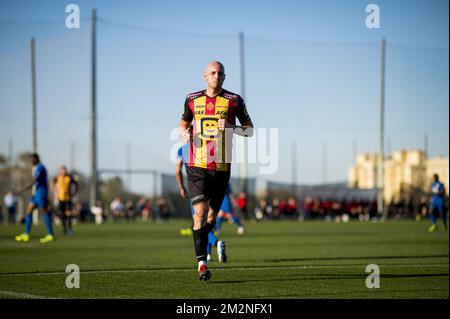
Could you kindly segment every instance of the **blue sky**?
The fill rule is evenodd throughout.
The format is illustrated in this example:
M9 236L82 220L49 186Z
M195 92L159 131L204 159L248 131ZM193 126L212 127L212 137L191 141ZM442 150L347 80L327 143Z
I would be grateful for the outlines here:
M29 38L35 35L37 43L38 144L42 158L52 173L61 163L69 164L71 142L76 146L76 167L89 173L90 33L89 16L93 7L97 8L100 19L98 26L98 110L99 168L124 168L126 164L126 144L131 143L132 166L136 168L155 168L164 172L174 171L168 156L173 143L169 138L170 131L177 126L186 94L203 88L202 71L208 61L218 59L225 64L227 76L224 88L240 94L238 43L238 32L244 31L246 39L246 100L249 112L256 127L279 129L279 169L275 175L260 176L261 180L292 181L291 146L295 141L298 149L297 181L303 183L319 183L323 181L322 149L325 142L327 149L326 182L346 180L348 167L353 163L352 145L356 143L358 151L378 151L380 42L383 35L387 41L386 64L386 134L393 150L404 148L423 148L424 134L428 134L429 156L448 155L449 111L448 1L228 1L223 3L200 1L2 1L0 5L0 76L0 153L8 154L8 141L12 137L15 153L31 149L31 89L29 69ZM82 20L80 30L65 29L65 6L70 3L79 4ZM367 29L365 6L374 2L380 6L381 29ZM144 177L133 177L131 187L144 191L151 188ZM249 176L258 176L258 165L250 164ZM234 165L233 173L236 177L239 171Z

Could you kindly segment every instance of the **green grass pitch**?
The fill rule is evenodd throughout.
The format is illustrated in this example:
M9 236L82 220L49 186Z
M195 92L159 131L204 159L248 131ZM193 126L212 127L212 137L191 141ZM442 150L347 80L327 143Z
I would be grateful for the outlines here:
M203 283L198 280L192 238L179 235L178 230L191 225L189 220L171 220L165 224L151 223L109 223L98 226L91 224L77 224L72 237L62 237L60 227L55 226L56 242L41 245L38 239L46 233L43 225L33 227L31 241L27 243L18 243L13 240L14 235L22 232L22 226L0 226L0 298L284 298L449 298L449 242L448 231L440 230L434 233L427 233L429 223L409 221L331 223L309 221L301 223L284 221L276 222L247 223L245 235L237 235L235 226L224 223L221 238L226 241L229 261L225 264L218 263L215 249L213 250L215 261L208 264L213 274L211 282ZM367 289L365 268L369 264L378 264L380 271L380 288ZM68 289L65 284L68 275L65 271L67 264L77 264L80 268L80 288Z

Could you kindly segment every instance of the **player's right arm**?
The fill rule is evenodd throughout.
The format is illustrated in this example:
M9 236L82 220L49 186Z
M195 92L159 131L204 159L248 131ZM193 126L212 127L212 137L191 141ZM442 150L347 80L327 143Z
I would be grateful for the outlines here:
M182 170L183 166L183 162L181 159L177 159L176 166L176 180L177 182L180 195L184 198L187 196L187 192L185 187L184 184Z
M71 188L71 195L73 196L77 194L79 189L79 186L77 181L74 177L74 176L71 175L71 180L69 188L70 186Z
M192 121L194 117L194 115L190 107L189 102L188 96L185 101L184 106L184 111L181 117L181 119L179 125L179 133L183 143L188 143L190 140L191 132L192 134L190 127Z
M445 194L445 188L443 184L440 184L439 187L439 194L440 196L444 196Z
M17 196L18 196L32 188L35 183L37 182L38 178L38 176L34 176L33 181L22 189L17 192Z
M182 140L183 144L189 143L190 141L191 132L190 127L190 122L184 121L186 120L181 120L179 126L179 134Z
M26 191L32 188L38 181L41 177L44 171L42 167L43 166L38 165L34 171L33 180L30 184L29 184L20 191L19 191L17 195L20 195Z

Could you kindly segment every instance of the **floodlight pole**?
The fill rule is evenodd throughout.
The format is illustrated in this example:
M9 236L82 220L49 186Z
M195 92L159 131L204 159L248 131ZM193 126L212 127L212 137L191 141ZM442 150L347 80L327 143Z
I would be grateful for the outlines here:
M384 125L385 91L385 38L383 38L381 44L381 75L380 110L380 124L379 147L379 152L377 170L378 193L377 202L378 214L384 218L386 218L386 210L384 206Z
M36 74L35 51L35 38L33 37L30 44L31 50L31 71L32 93L32 142L33 152L37 154L37 109L36 86Z
M98 196L98 183L97 160L97 127L96 123L97 119L96 100L96 19L96 9L93 9L92 14L92 27L91 50L91 94L91 168L90 203L90 207L92 207L96 204Z
M239 33L239 46L240 68L240 84L241 88L240 92L241 97L245 100L245 62L244 39L244 34L241 30ZM244 149L242 150L240 168L240 185L241 191L247 193L247 181L246 177L247 173L247 154L246 139L244 139Z
M75 142L76 141L72 140L70 146L70 164L71 172L75 172L75 161L76 147Z

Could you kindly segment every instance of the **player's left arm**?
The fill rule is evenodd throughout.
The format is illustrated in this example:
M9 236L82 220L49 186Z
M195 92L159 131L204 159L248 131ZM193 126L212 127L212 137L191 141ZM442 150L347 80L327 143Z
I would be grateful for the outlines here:
M236 112L236 116L241 124L240 126L229 123L224 119L218 119L218 126L219 130L232 129L234 134L245 137L249 137L253 136L253 130L254 126L248 113L244 100L239 96L237 101Z
M17 194L18 196L30 189L31 189L34 184L36 181L36 179L33 179L33 181L22 189L17 192Z
M231 123L226 122L226 119L219 119L218 122L218 129L222 131L226 129L232 129L234 134L245 137L251 137L253 134L253 128L254 128L253 124L251 120L249 120L243 123L239 126L240 125L229 124Z
M71 175L71 186L73 187L72 189L73 191L72 195L74 195L78 193L79 187L77 180Z
M441 184L439 188L439 194L440 196L444 196L445 194L445 189L443 184Z
M254 128L253 124L251 120L248 121L243 123L239 126L234 125L233 132L238 135L241 136L245 137L249 137L253 136L253 128Z

